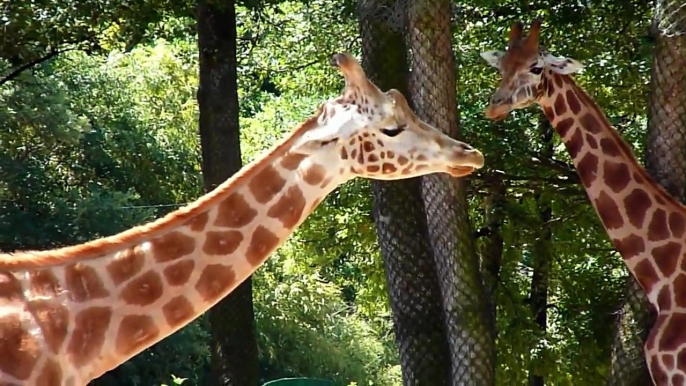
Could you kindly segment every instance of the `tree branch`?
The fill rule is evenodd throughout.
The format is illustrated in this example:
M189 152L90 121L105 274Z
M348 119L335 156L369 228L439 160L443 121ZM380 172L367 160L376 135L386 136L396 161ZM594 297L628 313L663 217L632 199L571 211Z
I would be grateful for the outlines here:
M45 55L41 57L37 58L18 67L0 80L0 86L1 86L19 76L22 72L35 66L39 64L47 61L62 53L76 49L75 47L71 47L63 49L54 49L49 52Z

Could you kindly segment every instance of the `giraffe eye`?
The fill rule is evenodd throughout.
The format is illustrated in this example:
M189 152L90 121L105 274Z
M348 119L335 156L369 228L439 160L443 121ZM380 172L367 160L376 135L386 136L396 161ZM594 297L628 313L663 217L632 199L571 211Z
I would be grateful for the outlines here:
M541 73L544 67L537 67L535 66L530 68L530 72L536 75L542 74Z
M405 130L405 126L403 125L390 129L384 129L386 128L380 129L382 133L390 137L394 137L401 133L401 132Z

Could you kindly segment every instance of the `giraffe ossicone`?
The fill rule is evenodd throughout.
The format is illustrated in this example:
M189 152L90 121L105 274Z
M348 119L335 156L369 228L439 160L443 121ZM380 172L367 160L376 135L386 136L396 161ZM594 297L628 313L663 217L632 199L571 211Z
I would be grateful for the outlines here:
M417 117L409 107L403 95L394 89L384 93L368 80L358 62L350 54L337 54L331 60L346 80L342 94L323 103L316 113L270 149L215 189L190 204L155 221L112 236L61 249L0 254L0 385L84 385L184 326L218 302L255 271L333 189L356 176L390 181L436 173L448 173L457 177L465 176L484 166L484 157L479 151L446 135Z
M498 87L490 99L485 115L492 120L503 120L512 110L525 108L535 103L539 105L565 144L580 178L582 184L608 235L630 271L646 292L648 298L658 315L644 347L644 351L653 382L657 385L686 385L686 281L686 207L657 184L637 161L631 149L595 103L570 75L583 69L581 63L569 58L560 58L550 55L539 48L540 21L534 21L527 36L522 37L522 23L512 25L507 51L489 51L481 54L482 58L498 69L501 77Z

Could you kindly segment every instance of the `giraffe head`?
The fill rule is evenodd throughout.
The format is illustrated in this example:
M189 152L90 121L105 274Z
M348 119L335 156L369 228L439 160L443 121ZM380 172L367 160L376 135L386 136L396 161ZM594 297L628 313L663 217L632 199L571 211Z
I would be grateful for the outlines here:
M539 48L539 34L541 23L538 19L532 23L528 36L522 37L522 23L518 22L513 24L510 31L509 42L506 52L500 51L487 51L480 54L483 59L490 65L498 69L501 76L500 84L492 96L485 113L489 119L498 120L504 119L510 111L527 107L537 100L541 95L543 80L549 73L570 74L580 71L583 67L581 63L573 59L554 56Z
M306 131L297 140L291 151L320 158L320 163L349 177L362 177L387 180L406 178L437 172L447 173L456 177L466 176L484 165L484 158L481 152L465 143L456 140L418 118L409 107L405 97L394 88L383 94L368 78L359 63L350 54L340 53L332 56L331 65L337 67L345 80L345 87L341 95L324 103Z

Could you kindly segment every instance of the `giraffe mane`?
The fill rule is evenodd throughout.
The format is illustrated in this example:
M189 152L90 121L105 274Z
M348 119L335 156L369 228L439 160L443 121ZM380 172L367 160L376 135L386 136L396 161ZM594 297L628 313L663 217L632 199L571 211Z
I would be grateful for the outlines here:
M272 150L262 155L260 160L247 165L214 189L185 206L151 222L128 229L117 234L96 239L80 244L53 249L36 251L21 251L5 253L0 253L0 271L30 269L72 263L87 260L116 252L139 244L159 236L183 224L196 216L206 212L230 195L237 187L241 186L250 174L255 170L273 161L276 156L281 154L290 147L299 135L317 126L317 120L324 110L324 104L321 104L313 115L276 143Z

